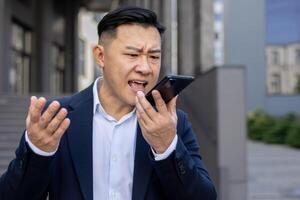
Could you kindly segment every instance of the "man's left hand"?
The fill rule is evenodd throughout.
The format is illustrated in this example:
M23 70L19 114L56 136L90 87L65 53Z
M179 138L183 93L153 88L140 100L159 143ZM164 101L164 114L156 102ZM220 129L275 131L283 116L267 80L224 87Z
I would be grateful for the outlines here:
M154 149L156 153L160 154L165 152L172 142L175 136L177 123L176 104L177 96L172 99L171 101L166 104L157 90L152 91L152 95L155 101L157 112L150 104L145 97L144 93L140 91L137 94L136 100L137 116L138 121L141 128L142 132L144 138L150 146Z

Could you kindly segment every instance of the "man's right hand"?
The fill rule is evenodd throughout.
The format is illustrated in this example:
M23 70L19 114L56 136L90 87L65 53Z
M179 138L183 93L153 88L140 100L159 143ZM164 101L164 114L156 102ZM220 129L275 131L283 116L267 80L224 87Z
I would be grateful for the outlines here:
M42 111L46 103L46 100L43 96L38 99L34 96L32 96L30 105L28 113L26 120L26 128L29 140L33 144L38 148L43 151L48 152L55 152L59 144L61 138L70 124L70 119L66 118L67 114L67 110L64 108L60 109L60 105L58 101L53 101L48 107L42 115Z

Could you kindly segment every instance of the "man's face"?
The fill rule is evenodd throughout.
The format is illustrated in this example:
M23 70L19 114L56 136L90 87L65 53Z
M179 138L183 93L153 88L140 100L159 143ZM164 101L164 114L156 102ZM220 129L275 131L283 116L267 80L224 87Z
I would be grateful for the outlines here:
M101 89L106 90L100 92L105 96L100 98L110 98L112 104L119 103L124 106L134 106L136 93L138 91L142 91L146 93L154 86L158 78L161 64L161 38L157 29L151 26L145 27L133 24L131 25L122 25L117 28L117 33L116 37L107 43L97 47L99 52L95 54L97 61L103 68L104 78Z

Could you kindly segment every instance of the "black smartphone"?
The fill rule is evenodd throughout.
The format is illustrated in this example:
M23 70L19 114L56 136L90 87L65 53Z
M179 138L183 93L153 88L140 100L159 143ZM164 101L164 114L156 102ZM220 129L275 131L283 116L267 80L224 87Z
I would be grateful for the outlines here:
M160 93L166 104L167 103L171 100L171 99L177 95L192 82L194 81L194 77L193 76L175 75L167 75L159 82L146 94L146 98L150 103L151 105L155 105L155 102L152 96L151 92L154 90L158 90Z

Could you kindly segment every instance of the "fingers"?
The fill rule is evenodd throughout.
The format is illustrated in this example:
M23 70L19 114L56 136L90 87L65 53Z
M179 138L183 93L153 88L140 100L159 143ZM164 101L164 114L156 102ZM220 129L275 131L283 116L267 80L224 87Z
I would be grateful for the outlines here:
M60 109L60 105L58 101L53 101L43 113L42 112L46 104L46 100L43 96L37 99L34 95L31 99L31 102L27 118L26 119L26 129L30 140L35 146L44 151L48 152L52 152L56 150L62 136L70 125L70 119L66 118L68 113L68 111L64 108Z
M47 127L46 129L48 133L52 135L52 134L56 133L55 132L65 119L67 115L67 110L64 108L62 108L50 122Z
M60 125L53 135L53 139L57 140L56 141L60 140L60 139L69 126L70 124L70 120L67 118L65 118Z
M53 101L49 106L45 112L44 112L40 118L39 124L41 128L43 128L47 127L47 126L52 119L58 111L58 110L60 107L60 106L59 102L55 101Z
M141 121L145 126L147 124L147 120L149 123L151 120L151 119L144 110L142 106L139 102L139 100L137 96L136 99L136 104L137 112L137 116L140 122Z
M43 97L40 97L38 100L34 95L32 98L31 96L31 101L30 112L29 116L32 123L37 123L39 121L41 114L42 111L45 105L46 101L47 100Z
M162 98L160 94L157 90L153 90L152 93L153 98L155 102L156 107L158 111L164 113L168 111L168 108L167 110L166 104Z
M41 114L46 102L46 100L43 96L38 99L34 96L32 96L29 111L29 113L26 120L26 124L30 125L31 124L36 124L39 128L41 130L45 130L49 135L53 135L57 130L65 119L67 115L67 109L63 108L59 110L60 106L59 102L57 101L53 101L42 115Z
M157 113L156 112L152 106L147 100L145 97L144 93L140 91L138 91L137 94L137 100L136 102L137 110L140 112L141 116L145 116L145 118L147 114L148 118L152 120L155 119Z
M140 112L136 111L138 112L135 114L137 114L137 118L139 123L142 128L148 127L147 126L145 120L142 118Z

